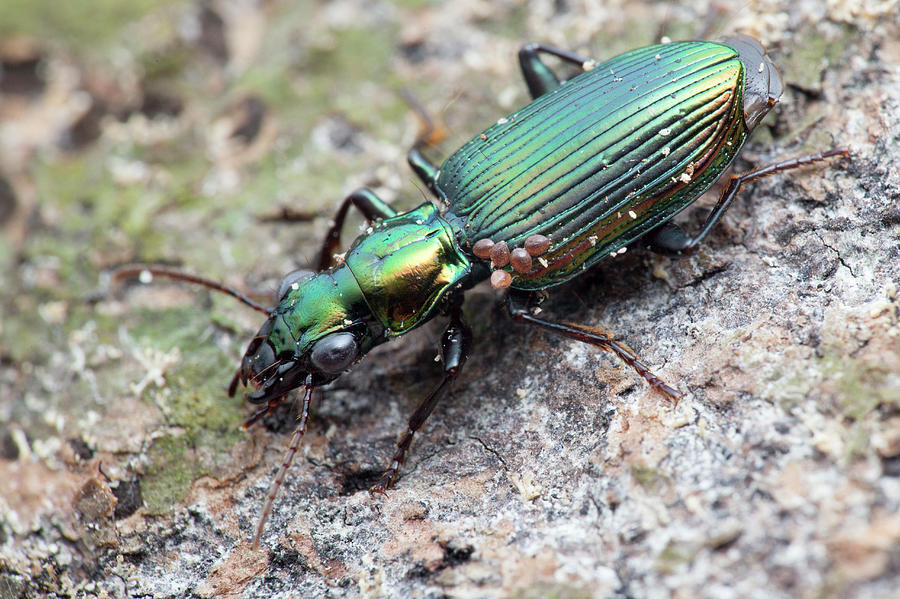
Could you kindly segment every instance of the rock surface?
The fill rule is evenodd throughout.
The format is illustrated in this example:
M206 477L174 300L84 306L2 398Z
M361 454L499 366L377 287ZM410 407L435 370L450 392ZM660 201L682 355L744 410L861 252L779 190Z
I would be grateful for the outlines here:
M0 269L0 597L72 596L247 597L891 597L900 589L900 29L897 0L660 4L648 2L372 2L134 2L120 12L92 9L93 0L57 10L59 19L34 19L45 1L0 8ZM514 54L525 41L542 41L601 59L661 38L715 37L736 31L756 36L771 49L788 85L785 96L742 153L738 170L845 144L855 156L769 178L747 187L697 255L676 261L632 250L553 293L544 314L612 330L688 397L674 408L622 364L583 345L510 324L490 287L470 292L465 314L476 335L472 356L454 390L417 437L402 479L385 498L365 492L385 466L408 415L438 379L436 324L379 349L314 400L314 418L257 550L249 545L259 511L294 422L288 405L245 433L239 426L251 409L224 389L260 316L224 297L164 283L109 290L101 278L111 267L132 261L174 264L245 289L274 290L281 274L310 263L341 196L365 184L402 209L422 201L404 159L418 126L398 92L406 87L448 125L445 153L527 100ZM710 194L680 219L694 227L716 199Z

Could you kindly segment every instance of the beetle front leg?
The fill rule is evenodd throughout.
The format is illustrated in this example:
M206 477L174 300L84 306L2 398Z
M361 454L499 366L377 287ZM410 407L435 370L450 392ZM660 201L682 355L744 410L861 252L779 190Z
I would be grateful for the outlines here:
M528 308L528 301L530 294L513 291L508 296L508 308L511 315L517 322L537 325L542 328L559 335L584 342L614 354L631 367L651 385L654 389L670 398L676 403L681 400L682 394L675 388L667 384L650 370L648 366L628 347L614 340L610 332L568 322L556 322L542 319L533 315Z
M334 262L334 256L340 244L341 232L349 208L352 204L361 212L368 221L390 218L397 214L396 210L384 202L372 191L367 188L362 188L353 192L344 199L324 240L318 265L319 271L329 268Z
M590 59L585 58L571 52L537 43L530 43L520 49L518 55L520 66L531 96L534 99L559 87L561 82L554 72L544 63L540 56L541 53L552 55L583 68L585 64L593 63Z
M468 356L472 340L471 330L462 319L461 298L451 306L450 320L442 336L441 343L441 357L444 371L442 379L438 385L418 406L408 421L407 429L400 438L388 469L371 489L371 493L383 493L393 485L405 460L414 435L422 426L440 399L445 396L452 383L458 376Z
M837 156L848 156L851 152L846 148L837 148L824 152L805 156L764 166L738 175L732 175L726 187L712 211L707 218L700 232L692 238L678 226L669 221L644 236L644 244L651 250L664 255L680 255L693 252L719 220L743 186L768 176L781 172L798 168Z

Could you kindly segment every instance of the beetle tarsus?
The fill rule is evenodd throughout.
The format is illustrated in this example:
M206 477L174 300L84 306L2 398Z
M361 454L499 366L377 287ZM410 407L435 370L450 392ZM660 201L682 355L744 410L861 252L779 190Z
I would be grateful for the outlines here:
M614 340L612 334L606 331L569 322L557 322L539 318L530 313L527 307L527 299L518 293L511 293L508 298L508 308L511 315L519 323L532 324L562 336L588 343L615 355L631 367L657 391L672 400L676 405L682 398L682 394L675 388L667 384L659 377L627 346Z
M717 223L743 186L778 173L802 167L839 156L851 156L850 150L844 146L826 151L795 158L767 165L739 174L731 176L717 203L707 218L699 233L692 238L676 225L668 221L644 237L646 244L651 250L664 255L684 255L693 252L709 233L713 227Z

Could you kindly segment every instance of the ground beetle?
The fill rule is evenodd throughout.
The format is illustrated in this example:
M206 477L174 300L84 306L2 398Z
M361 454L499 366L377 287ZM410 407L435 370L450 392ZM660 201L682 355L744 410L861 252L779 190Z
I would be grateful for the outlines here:
M695 201L731 164L752 130L782 96L783 80L760 43L740 34L717 42L701 41L661 44L633 50L601 63L552 47L532 43L521 48L518 59L533 101L478 134L437 167L422 154L434 129L427 125L407 156L412 169L437 198L401 215L366 188L355 191L344 200L327 235L316 272L296 271L283 278L276 308L267 309L231 289L200 278L156 268L122 268L116 277L134 276L140 270L207 285L235 296L270 316L249 345L228 392L233 395L239 383L254 385L248 401L266 405L248 420L248 425L275 408L293 389L305 389L298 424L281 469L273 483L254 538L255 546L306 426L312 390L332 382L377 345L401 335L442 313L450 318L441 340L443 378L411 415L389 467L372 491L383 492L395 482L413 437L461 371L471 346L471 333L462 316L463 292L487 278L495 288L508 288L508 309L514 320L597 346L618 356L638 372L653 388L677 402L681 393L662 381L627 347L602 330L539 318L532 304L533 292L566 282L608 256L614 256L639 243L661 253L678 255L692 251L720 218L744 183L848 152L842 148L752 170L732 177L698 234L690 237L670 219ZM343 255L337 255L343 223L350 205L361 211L371 224ZM563 83L540 57L549 54L584 71Z

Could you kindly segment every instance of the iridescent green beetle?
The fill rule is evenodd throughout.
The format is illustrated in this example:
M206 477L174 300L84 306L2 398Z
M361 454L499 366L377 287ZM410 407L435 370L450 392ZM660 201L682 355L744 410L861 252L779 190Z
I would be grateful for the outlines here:
M489 278L496 288L509 287L508 306L513 318L612 352L630 365L655 389L677 402L681 393L658 378L634 353L602 330L539 318L530 307L530 292L564 283L603 259L638 243L665 254L690 253L717 222L742 185L758 178L848 152L843 148L776 164L733 177L698 234L692 238L669 220L703 194L733 161L749 134L780 98L784 84L764 48L753 38L735 35L720 42L680 42L637 49L600 63L555 48L533 44L523 47L518 56L533 102L490 126L436 167L423 156L425 134L407 156L414 171L438 199L399 215L367 188L346 197L327 236L317 273L294 272L283 279L277 305L250 344L228 391L233 395L239 382L257 387L248 400L266 405L249 422L277 406L289 391L305 387L300 419L282 469L273 484L255 535L256 543L306 425L311 391L336 379L375 346L403 334L442 313L450 318L440 343L444 372L441 382L412 414L388 470L372 490L383 493L396 479L414 435L458 375L467 358L472 334L462 319L462 292ZM344 219L352 204L372 223L334 266ZM579 66L584 72L562 83L541 59L545 53Z

